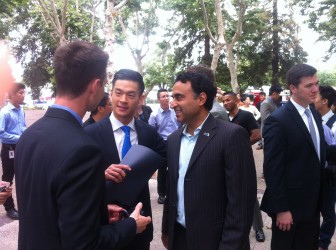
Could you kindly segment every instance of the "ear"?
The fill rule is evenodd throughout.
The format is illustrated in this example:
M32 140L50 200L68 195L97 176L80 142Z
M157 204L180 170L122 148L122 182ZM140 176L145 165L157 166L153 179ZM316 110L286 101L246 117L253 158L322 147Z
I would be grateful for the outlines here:
M326 99L322 99L322 104L327 105L328 104L328 100Z
M291 85L290 83L289 88L291 92L292 93L296 93L297 88L292 84Z
M139 99L139 101L142 105L144 102L145 96L143 95L141 95Z
M101 83L100 79L93 79L90 83L88 87L91 94L92 93L96 93L99 88Z
M207 95L203 92L201 92L198 97L199 101L199 106L204 106L205 103L207 99Z

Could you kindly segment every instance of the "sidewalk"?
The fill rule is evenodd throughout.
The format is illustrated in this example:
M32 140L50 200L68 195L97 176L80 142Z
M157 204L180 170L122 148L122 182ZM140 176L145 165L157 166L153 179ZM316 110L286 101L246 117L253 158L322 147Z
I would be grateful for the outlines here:
M17 250L18 228L18 221L13 221L7 217L3 208L0 208L0 250ZM153 217L152 219L154 224L154 238L151 244L151 250L165 250L161 242L161 222L163 205L158 205L157 200L158 196L156 190L156 179L151 179L149 182L151 197ZM262 243L255 241L255 232L251 229L250 236L250 240L251 250L266 250L270 249L271 229L271 219L263 212L264 230L266 237L266 241ZM263 154L262 150L256 150L254 145L253 149L257 173L257 184L258 188L257 193L260 202L265 189L265 182L261 179ZM26 111L26 117L27 125L30 125L43 115L45 111L41 110L34 111ZM335 235L328 250L336 250ZM15 202L16 201L15 192L15 185L14 187L13 194ZM0 168L0 173L2 172L2 168Z

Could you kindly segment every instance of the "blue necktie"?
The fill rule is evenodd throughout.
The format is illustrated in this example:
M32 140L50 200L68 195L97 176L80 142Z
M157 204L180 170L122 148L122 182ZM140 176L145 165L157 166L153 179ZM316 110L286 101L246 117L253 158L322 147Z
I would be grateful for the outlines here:
M130 149L132 145L131 146L130 133L130 127L128 126L122 126L121 128L125 134L124 140L122 148L122 158L124 158L124 157L128 151Z
M311 111L308 108L307 110L306 108L305 113L308 119L308 123L310 132L315 148L315 149L318 154L318 148L316 132L315 127L313 123Z

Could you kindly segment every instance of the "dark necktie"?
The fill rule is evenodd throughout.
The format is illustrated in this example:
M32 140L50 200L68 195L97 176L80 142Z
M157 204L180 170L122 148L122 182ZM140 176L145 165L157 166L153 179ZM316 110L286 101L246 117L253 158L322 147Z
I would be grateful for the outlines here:
M318 154L318 148L316 132L314 124L313 125L312 114L311 112L308 108L307 110L306 108L305 113L308 119L308 123L310 132L315 148L315 149Z
M128 151L130 149L132 145L131 146L130 135L130 127L128 126L122 126L121 128L125 134L125 135L122 148L122 158L124 158L124 157Z

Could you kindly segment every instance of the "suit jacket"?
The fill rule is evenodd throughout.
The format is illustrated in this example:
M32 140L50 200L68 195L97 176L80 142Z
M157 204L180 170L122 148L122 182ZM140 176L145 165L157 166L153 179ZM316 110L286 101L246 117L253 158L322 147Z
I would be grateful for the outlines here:
M269 97L268 97L261 103L260 108L260 117L261 131L262 131L266 118L277 109L277 107L273 100Z
M99 122L87 127L85 127L85 131L96 141L101 148L103 152L103 160L102 167L105 169L112 164L119 164L120 162L119 156L117 148L114 137L113 128L109 116ZM166 144L162 137L157 133L155 128L144 122L137 119L135 119L135 126L137 134L138 140L138 144L150 148L165 158L166 156ZM152 217L152 213L151 209L149 188L148 184L143 190L134 206L139 202L143 202L143 207L144 215ZM149 224L144 232L140 234L137 234L135 239L131 245L143 244L145 242L150 242L153 238L153 223Z
M140 120L144 121L144 122L148 123L149 118L152 112L152 110L150 106L142 105L142 108L143 112L140 116L140 118L139 116Z
M116 224L108 224L107 215L107 206L104 200L105 185L101 151L95 142L86 134L77 120L67 111L56 108L49 108L44 116L27 129L22 135L16 147L15 164L17 198L20 216L19 231L19 249L32 249L36 250L55 249L114 249L124 246L135 237L136 222L131 218Z
M238 125L216 119L210 114L201 130L191 157L185 177L184 184L186 233L188 247L193 250L238 249L250 249L249 236L253 215L253 209L256 197L256 177L254 161L248 135L244 128ZM174 226L177 214L177 188L181 139L184 126L168 137L167 159L168 163L168 192L164 210L162 225L162 233L169 235L169 249L171 249L174 238Z
M278 212L291 211L294 222L314 219L319 214L321 197L320 194L322 184L321 179L325 164L326 154L326 147L321 118L314 108L311 108L313 116L317 125L320 138L320 160L318 157L310 134L301 116L290 100L286 105L278 109L274 112L266 119L263 133L264 137L264 172L266 183L266 190L262 200L261 209L266 212L269 216L275 216Z
M220 119L225 121L229 121L229 119L226 109L222 106L215 100L214 99L212 110L211 108L210 112L215 118Z

